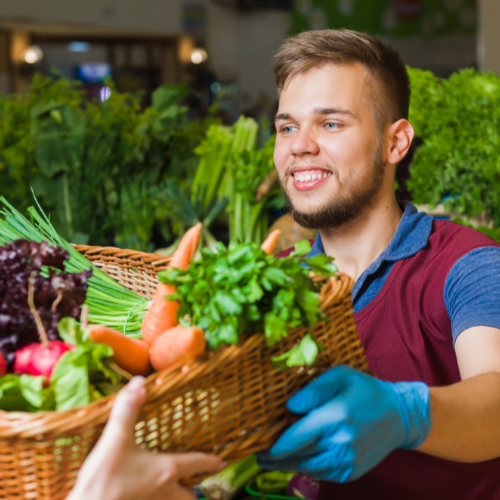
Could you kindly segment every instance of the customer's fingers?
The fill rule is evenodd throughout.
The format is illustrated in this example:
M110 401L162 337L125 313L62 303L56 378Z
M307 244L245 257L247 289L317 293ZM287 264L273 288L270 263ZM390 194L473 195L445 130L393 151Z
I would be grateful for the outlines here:
M218 456L201 453L193 452L191 453L182 453L165 455L166 459L172 460L175 465L175 471L178 478L188 477L194 475L204 473L215 473L220 471L225 467L225 463Z
M143 377L137 376L132 378L128 384L117 394L108 422L105 428L101 439L106 441L109 439L113 440L117 438L121 438L128 437L133 438L134 428L141 408L146 398L145 381Z

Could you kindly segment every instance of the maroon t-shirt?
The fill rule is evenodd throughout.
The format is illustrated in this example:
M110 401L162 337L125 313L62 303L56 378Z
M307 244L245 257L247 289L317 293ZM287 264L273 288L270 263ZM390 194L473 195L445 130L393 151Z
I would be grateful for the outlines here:
M456 261L474 249L487 246L500 246L488 237L474 230L445 221L434 221L427 246L411 257L396 262L378 295L368 304L355 314L359 335L364 346L370 368L380 379L394 382L403 381L421 381L431 386L446 386L461 380L452 338L451 323L444 304L444 289L446 277ZM398 449L360 479L345 484L322 482L319 500L434 500L455 499L459 500L500 499L500 459L477 463L460 463L438 458L415 451Z

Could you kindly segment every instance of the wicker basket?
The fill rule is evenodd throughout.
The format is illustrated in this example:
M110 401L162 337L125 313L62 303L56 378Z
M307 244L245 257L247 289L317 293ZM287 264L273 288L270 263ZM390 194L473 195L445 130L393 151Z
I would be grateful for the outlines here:
M270 359L293 346L306 332L305 328L295 328L280 345L269 350L262 334L250 336L242 345L223 348L199 360L185 374L178 368L151 375L147 380L148 398L136 428L136 440L151 449L162 451L181 451L196 450L216 453L230 462L267 448L291 421L284 405L287 399L323 371L334 365L343 363L367 372L367 361L354 324L350 292L354 282L342 274L338 279L330 279L325 282L320 295L321 306L329 320L318 323L312 332L326 348L312 369L299 368L282 371L271 367ZM82 408L67 411L30 414L0 411L0 499L64 499L70 490L83 460L98 438L107 419L113 402L113 397L107 397ZM152 297L158 271L165 268L169 259L158 255L108 248L77 246L78 250L102 270L127 287L146 297ZM190 485L194 482L193 478L186 480Z

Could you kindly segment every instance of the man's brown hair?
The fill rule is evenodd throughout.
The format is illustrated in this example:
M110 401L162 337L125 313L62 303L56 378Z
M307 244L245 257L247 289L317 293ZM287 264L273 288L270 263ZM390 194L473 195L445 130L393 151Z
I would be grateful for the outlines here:
M393 48L376 37L345 29L337 30L327 29L325 30L307 31L286 40L280 47L273 60L273 70L276 86L281 92L294 77L312 68L328 64L345 64L360 63L366 67L379 91L373 93L374 116L378 125L384 127L389 123L393 123L401 119L408 119L410 98L410 80L404 63L399 53Z

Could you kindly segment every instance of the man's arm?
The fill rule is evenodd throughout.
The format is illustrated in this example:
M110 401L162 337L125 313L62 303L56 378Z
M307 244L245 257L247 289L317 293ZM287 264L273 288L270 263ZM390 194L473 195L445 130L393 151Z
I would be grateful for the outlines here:
M477 326L469 329L460 334L455 345L462 381L447 387L437 388L430 388L430 405L432 417L432 426L428 437L418 450L439 457L462 462L478 462L500 457L500 330L496 328Z

